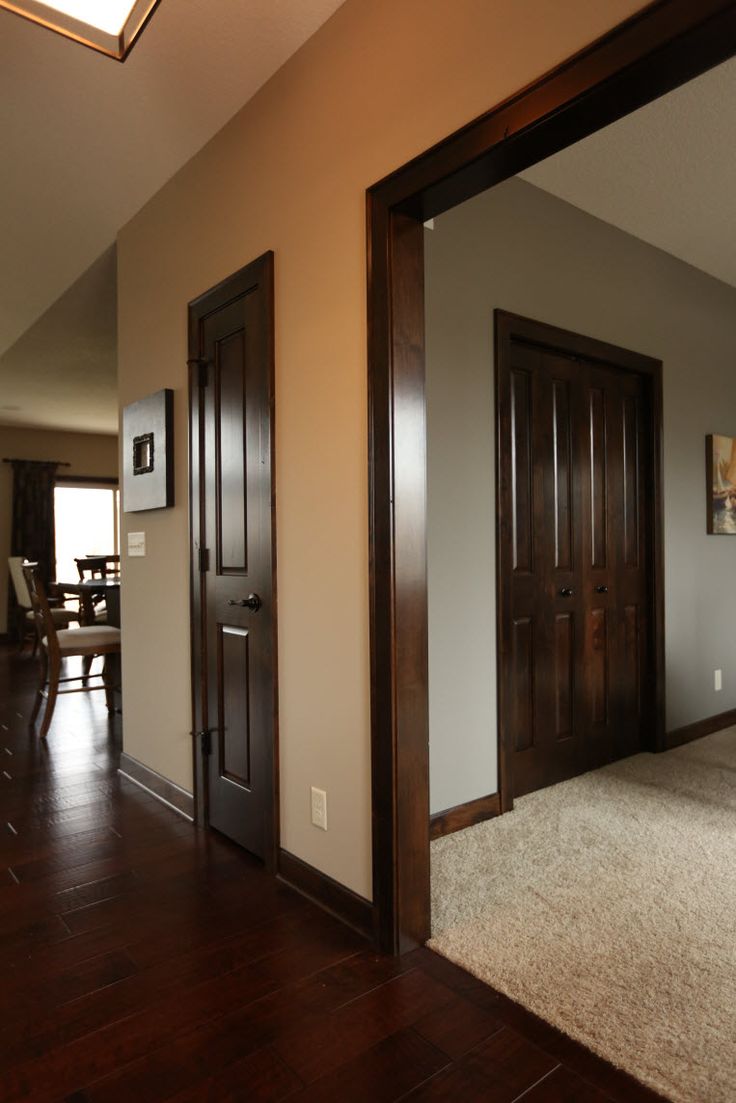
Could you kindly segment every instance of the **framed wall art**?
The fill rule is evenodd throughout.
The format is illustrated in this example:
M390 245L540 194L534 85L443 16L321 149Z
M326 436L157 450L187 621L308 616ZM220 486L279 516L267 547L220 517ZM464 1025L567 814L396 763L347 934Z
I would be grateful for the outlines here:
M707 503L707 533L712 534L736 535L736 437L713 434L706 437L706 481Z
M169 507L174 505L173 443L173 389L164 389L124 407L122 424L123 442L123 511L127 513Z

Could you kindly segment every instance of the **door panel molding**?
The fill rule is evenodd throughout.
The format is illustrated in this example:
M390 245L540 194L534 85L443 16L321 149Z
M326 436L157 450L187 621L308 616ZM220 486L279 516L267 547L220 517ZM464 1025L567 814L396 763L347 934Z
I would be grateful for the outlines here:
M207 320L245 300L257 303L254 316L259 350L265 366L259 410L263 413L256 432L247 428L251 415L244 401L244 424L230 425L230 453L242 443L246 451L258 447L259 476L270 486L270 498L264 508L262 577L258 580L258 592L263 604L256 614L272 657L271 688L260 719L268 730L262 751L266 783L263 831L265 864L271 872L276 872L279 848L278 697L276 543L274 469L274 341L273 252L268 252L189 303L189 421L193 758L196 823L207 825L210 819L208 775L210 757L207 749L214 744L224 765L222 778L234 788L250 786L253 766L253 730L249 731L247 745L230 748L222 732L225 704L222 694L222 679L227 665L234 669L253 661L251 636L238 607L226 611L224 600L217 607L217 628L208 644L208 576L244 583L237 591L250 589L244 574L248 571L246 538L251 517L247 491L243 498L244 515L228 530L222 519L232 506L226 511L218 493L208 515L205 458L209 453L215 470L219 473L228 426L222 426L222 346L235 353L248 335L241 324L213 339L214 355L206 359L203 344ZM231 371L225 385L245 399L248 385L247 363L241 377ZM251 712L252 704L247 693L227 706ZM230 532L232 549L223 557L221 553L222 538ZM243 486L250 457L243 455ZM210 721L214 711L219 723L213 733ZM236 356L229 367L241 365L244 357Z
M371 716L374 897L381 948L394 953L425 941L430 933L428 777L427 640L423 300L423 222L497 184L696 77L736 53L736 3L732 0L659 0L540 79L369 188L367 198ZM664 714L663 685L656 687L659 724ZM654 552L661 565L661 543Z
M654 551L662 542L660 505L655 496L661 486L662 362L542 322L495 310L497 633L499 788L503 810L512 809L514 797L642 749L657 750L664 746L663 717L657 718L657 688L664 683L664 660L655 640L663 639L663 578ZM521 363L529 365L531 399L525 432L534 460L535 499L527 513L537 531L523 536L526 543L539 545L539 562L528 587L516 572L517 520L514 438L505 427L516 421L513 381ZM537 656L520 654L518 625L533 614L536 619ZM570 553L560 564L559 519L561 496L566 506ZM642 654L639 610L630 603L646 589L648 638ZM633 704L640 705L641 665L650 699L643 711L637 706L635 731L623 732ZM638 570L640 543L648 549L643 571ZM627 640L635 646L635 669L624 644ZM560 457L560 431L569 441L566 451ZM626 424L634 427L633 444L626 437ZM576 410L577 435L573 435L572 410ZM642 496L639 482L655 490ZM576 640L575 622L582 626L581 640ZM648 441L648 450L642 455L639 440ZM574 572L569 565L576 557L580 560Z

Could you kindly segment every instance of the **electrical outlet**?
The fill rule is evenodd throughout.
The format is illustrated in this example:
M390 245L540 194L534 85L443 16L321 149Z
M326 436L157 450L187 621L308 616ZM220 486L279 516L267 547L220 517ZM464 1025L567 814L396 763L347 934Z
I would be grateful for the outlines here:
M313 787L311 789L311 823L323 830L327 831L327 796L326 791Z
M714 672L714 687L715 691L722 691L722 670L717 668Z

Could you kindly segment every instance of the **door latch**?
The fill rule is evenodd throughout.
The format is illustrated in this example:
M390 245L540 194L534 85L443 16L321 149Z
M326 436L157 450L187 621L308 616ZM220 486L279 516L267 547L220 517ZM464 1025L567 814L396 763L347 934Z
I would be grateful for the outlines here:
M249 609L253 612L257 612L262 607L262 602L259 596L254 593L250 593L247 598L235 599L228 599L227 604L230 606L244 607Z
M212 755L212 732L217 729L204 729L193 733L200 741L201 753L206 756Z

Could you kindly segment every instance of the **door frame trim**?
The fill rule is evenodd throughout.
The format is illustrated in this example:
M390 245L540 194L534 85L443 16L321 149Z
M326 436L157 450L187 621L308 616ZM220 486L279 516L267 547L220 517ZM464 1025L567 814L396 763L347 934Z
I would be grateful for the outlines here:
M426 531L423 275L423 223L624 116L736 54L736 4L731 0L659 0L515 95L368 189L367 196L367 265L371 712L373 880L379 944L386 952L401 952L424 942L430 935Z
M269 474L271 488L270 521L271 589L267 597L272 609L273 692L273 736L271 752L272 805L266 826L265 864L270 874L277 871L280 842L278 670L278 619L276 553L275 436L274 275L274 253L268 251L192 300L188 305L189 474L191 675L193 728L192 741L194 792L194 822L205 827L209 820L207 775L204 760L204 750L199 733L207 728L208 704L207 695L206 572L199 569L199 551L205 528L205 482L202 464L205 428L203 418L206 383L200 371L199 320L198 306L221 293L220 307L259 284L264 288L267 325L268 388L270 409Z
M507 484L502 477L503 447L509 413L506 384L511 370L511 344L515 337L530 345L573 356L642 377L646 385L648 406L648 440L652 482L647 521L651 538L648 559L647 615L652 627L652 650L653 690L651 703L654 716L653 735L642 750L660 751L665 749L665 677L663 507L663 365L658 359L543 322L500 309L494 309L494 413L496 448L495 467L496 517L496 619L498 775L501 813L513 809L513 748L507 718L505 692L508 658L503 632L508 590L502 571L501 541L504 529L510 525Z

